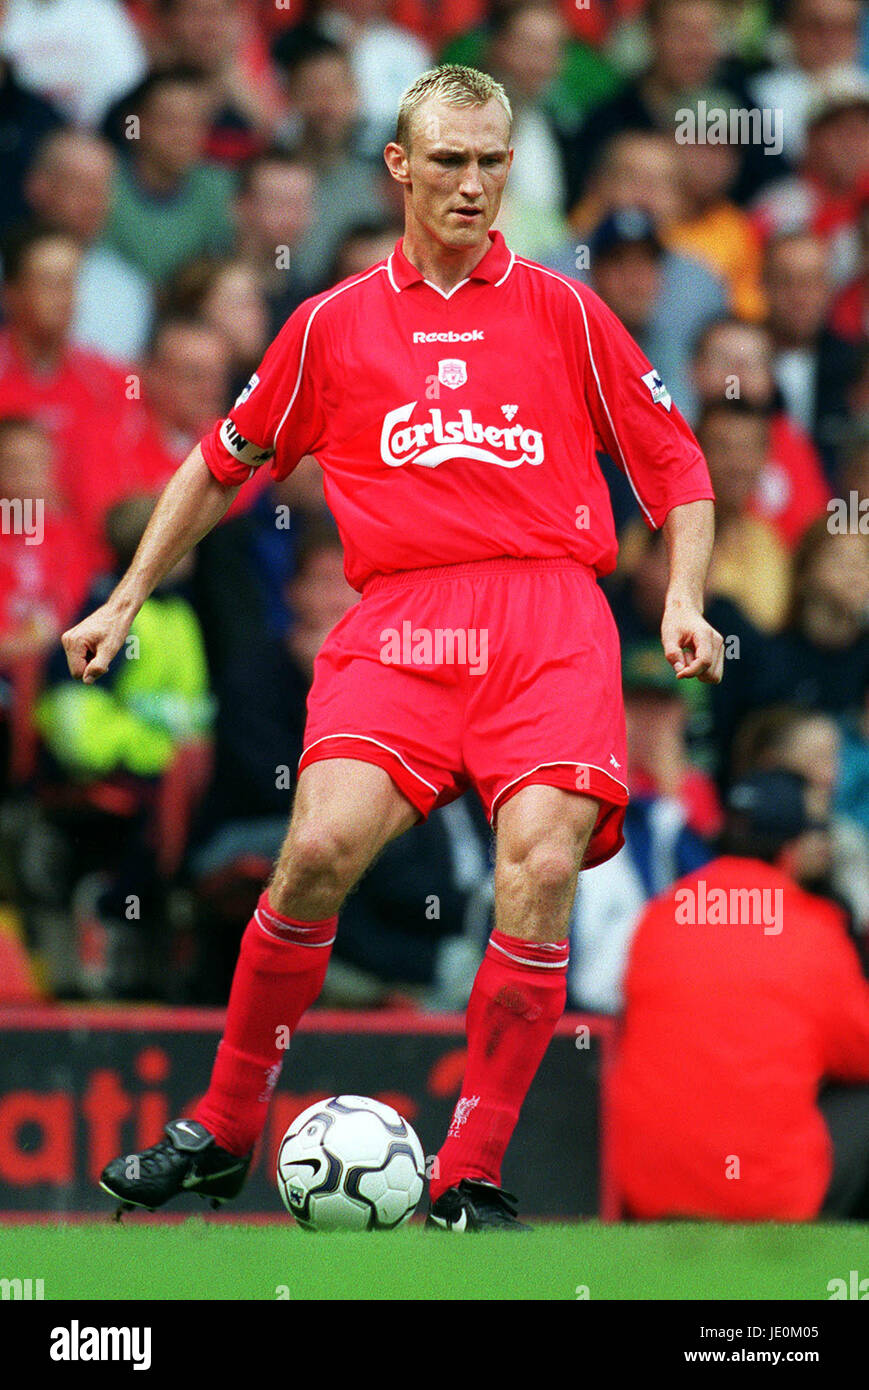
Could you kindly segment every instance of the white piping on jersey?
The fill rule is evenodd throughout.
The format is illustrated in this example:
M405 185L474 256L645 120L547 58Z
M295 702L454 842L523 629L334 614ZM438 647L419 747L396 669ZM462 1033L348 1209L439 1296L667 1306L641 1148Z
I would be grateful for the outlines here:
M316 313L333 298L350 288L362 283L373 275L385 269L384 265L380 264L358 278L338 287L318 303L310 313L304 332L298 375L292 395L284 413L277 427L272 444L272 449L276 448L279 433L294 403L300 387L310 328Z
M304 749L300 759L300 763L309 751L321 743L331 739L352 738L371 743L387 751L395 757L407 771L437 795L439 794L438 789L413 769L401 756L398 752L387 745L372 737L351 733L344 733L338 732L322 737Z
M508 266L503 276L498 281L494 282L494 287L499 287L506 279L509 275L513 267L516 258L515 253L511 250Z
M546 768L564 766L579 768L589 768L600 772L624 790L627 796L629 792L628 787L604 768L578 760L559 760L552 762L545 762L524 772L505 785L493 799L489 822L494 825L494 816L496 808L499 802L510 789L525 778Z
M457 289L468 283L471 277L469 276L460 282L448 292L424 278L423 283L435 290L447 300L455 293ZM504 274L497 282L493 282L493 287L499 287L506 279L510 273L516 258L515 253L511 251L508 266ZM393 251L389 257L387 263L387 269L390 281L396 292L400 292L400 287L396 284L392 272Z
M617 433L607 401L603 391L592 348L586 311L581 297L568 279L532 261L520 259L519 263L527 268L537 270L557 280L573 293L582 311L589 357L600 397L602 403L621 457L623 468L638 504L654 530L659 530L643 501L631 475L623 449Z

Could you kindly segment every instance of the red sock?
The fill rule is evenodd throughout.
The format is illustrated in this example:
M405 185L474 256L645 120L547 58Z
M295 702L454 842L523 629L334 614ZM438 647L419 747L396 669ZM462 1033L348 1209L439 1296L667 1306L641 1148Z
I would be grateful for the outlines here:
M219 1146L240 1157L248 1154L263 1130L271 1096L280 1074L290 1037L305 1011L321 992L337 925L337 916L317 922L299 922L274 912L264 891L244 934L232 984L223 1037L219 1045L208 1091L193 1116L214 1134Z
M565 1006L568 942L540 945L495 931L492 935L474 983L467 1011L468 1056L462 1090L429 1188L433 1201L463 1177L485 1180L500 1186L500 1168L524 1099Z

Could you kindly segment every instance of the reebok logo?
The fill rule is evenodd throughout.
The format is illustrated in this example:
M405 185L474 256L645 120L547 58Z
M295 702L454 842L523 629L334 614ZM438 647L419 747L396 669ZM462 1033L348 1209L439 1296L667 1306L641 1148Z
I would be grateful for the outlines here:
M412 338L413 344L428 343L443 343L475 342L484 340L484 330L472 330L464 332L445 331L441 332L414 332Z
M545 458L542 432L518 424L506 427L482 424L475 420L470 409L460 409L457 419L445 420L441 408L430 408L428 422L409 423L417 405L414 401L388 412L384 419L381 432L380 451L382 462L393 468L412 463L432 468L449 459L474 459L489 462L505 468L515 468L522 464L540 465Z

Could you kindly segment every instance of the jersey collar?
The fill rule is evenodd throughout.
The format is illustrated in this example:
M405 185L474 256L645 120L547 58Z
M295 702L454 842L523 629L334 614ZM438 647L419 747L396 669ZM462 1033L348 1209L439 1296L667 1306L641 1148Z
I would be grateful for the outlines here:
M459 283L464 284L471 280L482 280L495 285L505 278L513 263L513 254L507 246L500 231L489 230L490 248L467 278ZM392 284L396 290L400 291L415 283L430 284L404 254L400 237L387 263ZM445 297L449 297L459 285L447 294L438 290Z

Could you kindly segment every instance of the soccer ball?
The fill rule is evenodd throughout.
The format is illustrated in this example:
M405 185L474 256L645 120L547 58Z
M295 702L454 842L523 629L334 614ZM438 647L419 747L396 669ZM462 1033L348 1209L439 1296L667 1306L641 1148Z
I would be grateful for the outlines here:
M392 1107L367 1097L346 1095L318 1101L295 1118L281 1142L277 1166L278 1185L284 1205L304 1229L314 1231L347 1231L388 1230L396 1228L412 1214L422 1194L426 1159L415 1131Z

